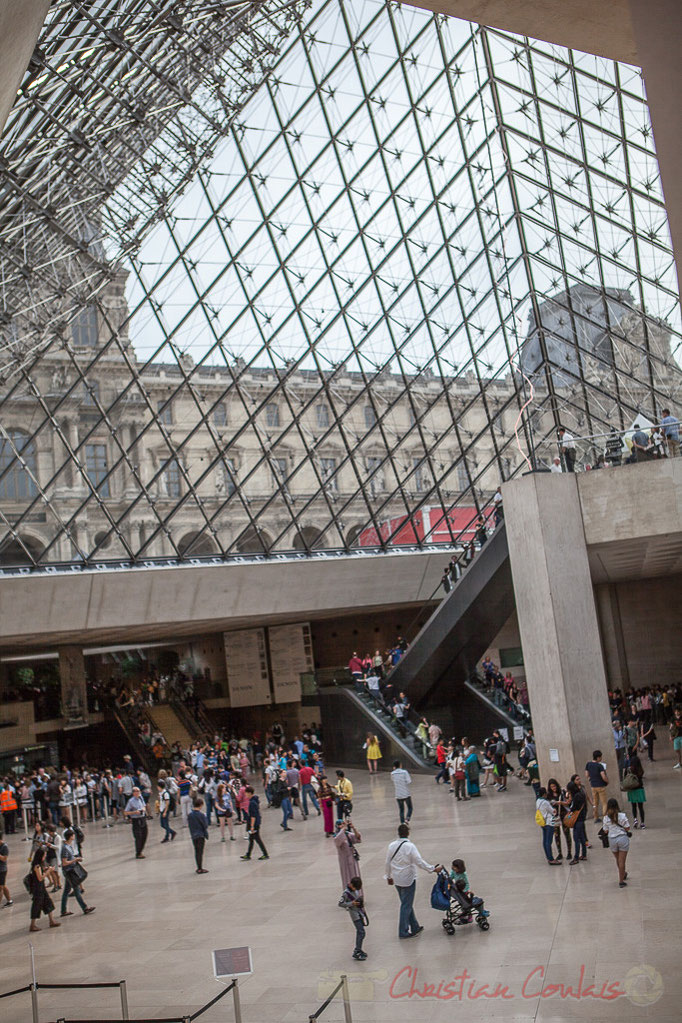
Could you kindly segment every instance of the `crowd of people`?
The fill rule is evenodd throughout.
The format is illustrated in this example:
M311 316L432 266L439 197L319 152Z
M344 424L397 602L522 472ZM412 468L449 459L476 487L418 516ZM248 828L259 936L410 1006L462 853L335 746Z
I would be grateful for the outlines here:
M666 408L662 410L660 421L649 426L636 421L631 431L619 432L613 426L605 436L585 438L586 442L594 453L594 460L586 462L584 467L587 471L680 456L680 421ZM549 467L551 473L575 472L577 452L576 437L561 425L557 432L559 453L554 456Z

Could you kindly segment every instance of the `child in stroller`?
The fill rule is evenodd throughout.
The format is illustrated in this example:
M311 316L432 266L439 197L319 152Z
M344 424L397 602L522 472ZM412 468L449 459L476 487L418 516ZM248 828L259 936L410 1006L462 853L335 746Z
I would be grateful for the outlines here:
M483 899L477 896L471 891L464 861L456 858L452 863L452 869L448 878L447 871L443 870L439 883L443 894L447 894L448 903L442 923L444 930L451 935L455 933L455 926L471 923L475 917L477 924L482 931L490 930L489 913L485 908Z

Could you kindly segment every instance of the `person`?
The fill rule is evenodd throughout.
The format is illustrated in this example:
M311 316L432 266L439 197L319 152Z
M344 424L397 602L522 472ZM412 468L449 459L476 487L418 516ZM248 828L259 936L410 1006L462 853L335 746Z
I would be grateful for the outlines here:
M430 741L431 746L435 748L439 742L442 735L442 731L439 725L433 722L428 727L429 743Z
M585 792L571 780L567 786L567 794L570 799L567 812L573 813L577 811L578 815L573 828L574 852L573 857L570 861L570 865L575 865L587 859L587 840L585 824L587 809L587 800Z
M441 584L443 588L446 595L452 591L452 582L450 572L450 568L449 564L445 566L441 580Z
M172 828L170 822L170 812L171 802L170 795L166 787L166 783L164 779L159 779L157 784L158 792L158 808L160 824L166 835L162 840L161 844L171 841L176 837L176 833Z
M561 464L561 460L559 456L554 456L552 463L549 471L553 473L563 473L563 469Z
M357 876L352 878L344 889L342 897L343 906L348 911L356 931L356 939L352 959L363 961L367 959L367 955L363 950L362 946L366 934L365 925L368 921L364 908L364 896L362 890L362 880Z
M338 817L349 817L352 812L352 805L353 787L351 782L346 778L343 770L337 770L336 775L338 780L335 789L338 801Z
M477 752L475 746L471 746L463 751L466 775L467 795L471 798L480 797L480 788L479 784L480 770L481 765L478 760ZM505 788L506 786L506 776L505 778Z
M619 776L619 780L622 780L624 769L626 750L626 733L619 720L615 717L612 721L612 729Z
M555 828L558 818L552 805L548 798L547 788L540 787L536 801L536 823L542 828L542 836L543 850L549 865L561 865L561 860L554 858L552 854L552 846Z
M409 772L402 767L401 761L395 760L393 763L393 769L391 773L391 777L394 786L395 796L399 809L400 823L409 823L413 812L413 806L410 791L412 780Z
M607 803L606 812L603 818L603 827L608 837L609 847L613 854L617 864L619 883L619 887L623 889L627 884L626 861L630 843L631 832L629 822L625 814L620 811L618 801L614 798L610 798Z
M309 798L318 815L320 817L321 811L313 784L313 780L315 776L315 770L308 764L304 764L299 770L299 778L301 786L301 792L302 810L306 820L308 816L308 800Z
M447 755L447 750L440 737L437 741L436 750L436 762L439 769L435 776L435 780L437 784L439 783L441 778L445 780L448 778Z
M5 835L14 834L16 829L16 824L17 802L15 792L8 780L5 780L0 791L0 808L2 815Z
M269 855L260 836L260 828L262 821L259 803L259 798L255 794L252 785L247 785L246 789L249 796L249 802L247 812L247 823L249 842L247 853L240 857L243 860L250 860L254 844L257 844L261 851L260 861L269 859Z
M671 415L669 408L662 409L662 417L660 423L663 429L666 440L669 457L679 457L680 449L679 419Z
M318 796L322 810L325 838L333 837L334 833L334 814L333 816L335 794L333 789L330 785L327 777L324 773L320 775Z
M355 681L360 681L363 674L363 666L361 658L358 655L356 651L354 651L349 661L348 666L349 672Z
M188 816L191 811L191 781L188 777L187 779L185 769L178 771L177 786L179 794L183 828L187 826L187 820Z
M230 841L235 841L232 802L227 787L224 782L220 782L217 786L215 800L215 809L221 832L221 843L225 842L225 825L227 821L230 838Z
M503 499L500 486L499 484L493 496L494 514L494 523L496 527L504 520L504 516Z
M398 829L398 838L388 845L385 868L385 878L389 886L395 886L400 902L398 934L400 939L406 939L417 935L424 929L417 921L413 907L416 890L417 867L431 873L441 870L440 864L431 865L424 860L416 846L409 839L410 829L408 824L402 822Z
M639 423L634 424L634 432L632 436L632 442L633 450L637 462L648 461L652 456L652 445L649 437L642 429Z
M129 799L125 806L124 811L125 817L131 819L133 834L135 845L135 854L137 859L145 858L143 851L147 839L148 831L146 816L146 805L142 797L140 789L135 786Z
M465 758L462 751L456 753L453 751L451 762L451 794L455 795L458 801L467 801L471 798L466 795L466 769Z
M370 774L378 772L378 762L382 755L378 738L374 733L368 732L366 738L363 748L366 752L368 770Z
M205 842L209 839L208 826L208 822L205 813L203 812L204 800L198 796L193 799L193 808L188 815L187 822L192 842L193 842L197 874L204 874L208 872L203 866L203 857Z
M561 454L568 473L573 473L575 470L576 451L575 438L562 425L558 430L559 445Z
M600 816L600 805L604 806L602 812L605 812L606 802L606 788L608 784L608 777L606 771L606 766L602 761L602 750L594 750L592 760L585 765L585 777L589 780L592 792L594 819L596 822Z
M636 777L639 782L638 787L626 790L628 802L630 803L633 817L633 828L638 828L641 820L641 829L645 831L645 809L646 795L643 782L644 770L640 758L634 750L629 756L626 765L626 773L631 773Z
M46 889L43 868L46 852L44 846L39 846L36 850L31 861L30 884L31 904L30 917L31 921L29 931L34 932L40 930L37 922L43 912L48 916L50 927L59 927L60 923L54 919L54 905Z
M293 818L293 812L290 795L290 791L287 781L286 771L281 770L276 780L272 786L272 805L276 808L281 808L282 812L282 820L279 826L285 831L293 831L288 825L289 820Z
M83 899L81 892L81 886L84 875L80 874L78 868L82 860L73 829L67 827L63 834L63 842L61 852L61 864L64 880L61 902L61 917L73 915L68 909L68 897L72 893L85 916L95 911L96 907L87 905Z
M341 877L342 887L346 887L353 876L360 876L359 862L360 856L356 846L362 842L362 835L354 826L352 820L339 818L336 822L336 832L334 838Z
M654 745L657 738L653 718L641 726L640 740L639 744L641 748L646 748L649 762L654 762Z
M498 779L497 785L495 786L497 791L507 791L507 782L508 766L506 754L506 742L497 730L493 735L497 740L494 751L495 772Z
M670 725L670 740L673 745L673 749L678 762L673 765L673 769L678 769L682 768L682 711L675 709L673 720Z
M557 854L555 858L559 860L563 860L561 837L563 832L566 844L566 858L570 860L572 848L572 838L571 829L565 825L564 820L570 800L566 790L562 789L557 779L550 778L547 785L547 797L554 808L559 820L555 828L554 839L556 844Z
M2 908L13 905L13 901L10 894L7 884L8 861L9 857L9 848L0 835L0 897L5 897L5 902Z

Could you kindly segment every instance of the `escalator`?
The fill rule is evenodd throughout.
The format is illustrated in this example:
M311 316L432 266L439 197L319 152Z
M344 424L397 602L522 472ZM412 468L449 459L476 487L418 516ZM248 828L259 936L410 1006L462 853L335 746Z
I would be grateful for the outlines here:
M355 689L352 685L329 685L319 687L317 692L324 732L325 759L330 763L366 767L366 756L363 747L368 731L378 736L382 753L381 768L390 770L394 760L400 760L406 769L417 772L431 772L433 768L433 759L416 737L414 721L408 721L406 728L399 730L392 714L386 709L375 703L368 694Z
M388 677L394 688L394 693L405 692L416 709L451 704L468 698L462 683L474 673L478 661L514 611L515 603L505 526L503 522L481 548L448 595L441 602L423 626L406 652ZM468 695L477 703L476 694L472 691Z

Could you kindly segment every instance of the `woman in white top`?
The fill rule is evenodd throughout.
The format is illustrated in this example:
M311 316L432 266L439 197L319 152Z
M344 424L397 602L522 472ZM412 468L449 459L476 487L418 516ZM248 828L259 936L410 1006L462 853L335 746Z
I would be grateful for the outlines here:
M629 821L625 814L620 811L618 801L614 798L610 798L607 803L607 811L603 819L603 827L608 836L609 846L616 860L619 878L619 887L625 887L628 874L625 867L630 841L631 833Z
M458 801L468 801L470 797L466 796L466 787L465 754L468 752L464 750L452 756L448 762L450 773L450 792L455 795Z
M554 808L548 798L548 794L546 788L539 788L536 802L536 823L540 823L539 816L543 822L541 826L542 834L543 850L549 865L561 865L562 861L555 859L552 853L552 847L554 832L558 819Z

